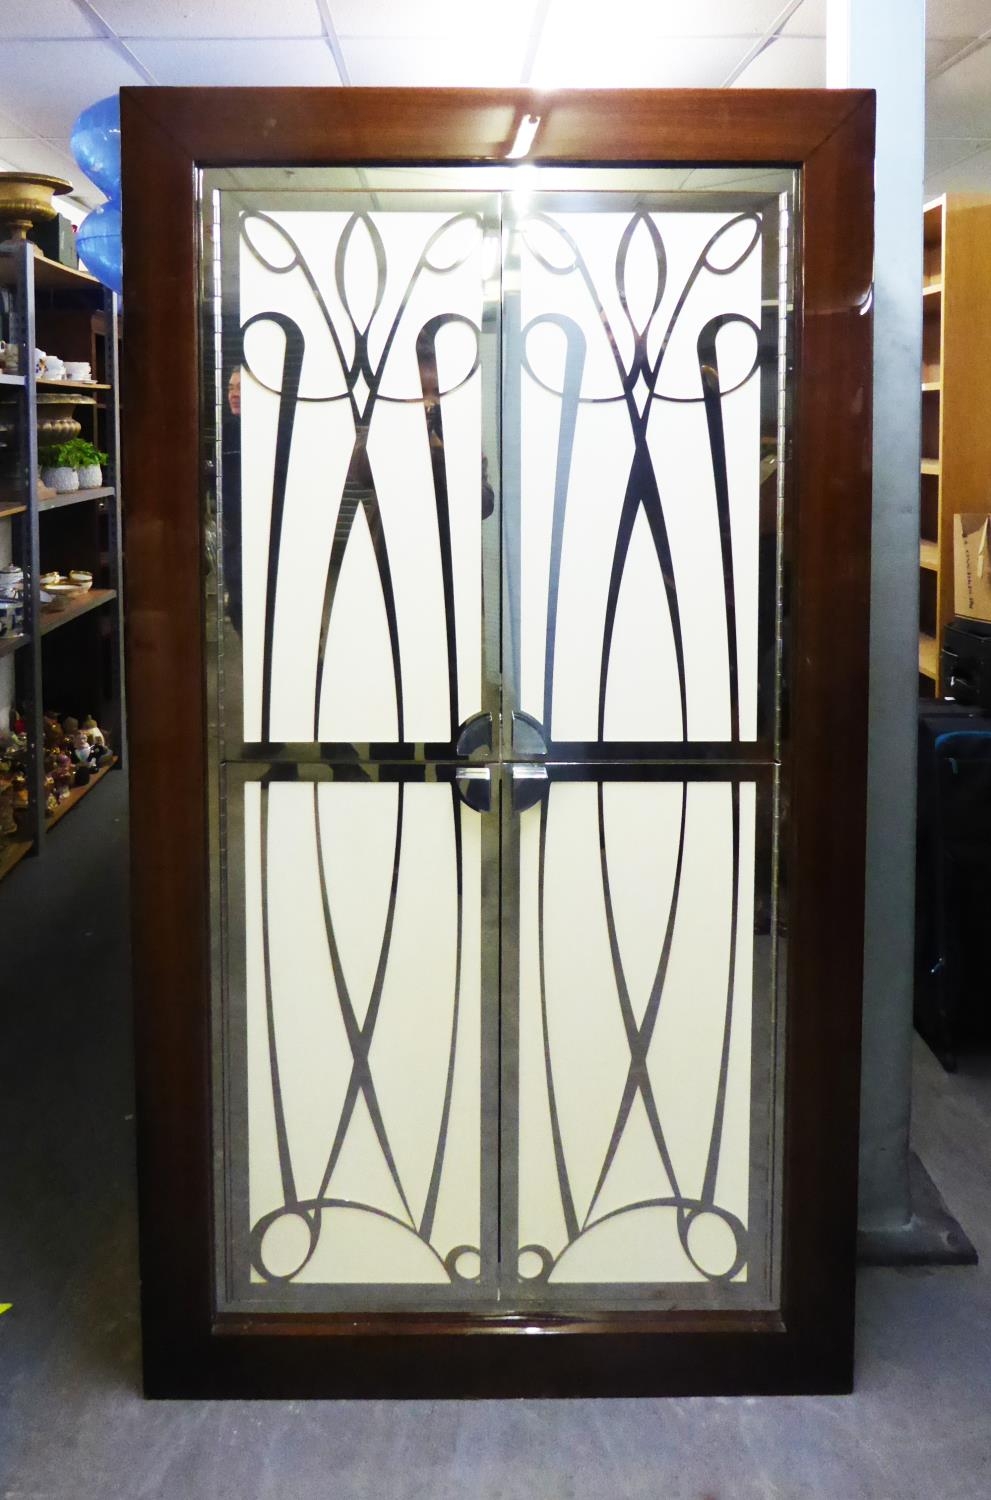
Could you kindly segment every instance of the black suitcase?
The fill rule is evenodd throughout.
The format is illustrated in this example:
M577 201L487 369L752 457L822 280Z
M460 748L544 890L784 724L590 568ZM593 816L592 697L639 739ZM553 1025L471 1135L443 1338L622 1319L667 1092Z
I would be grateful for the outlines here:
M991 713L991 624L976 620L957 618L945 627L942 648L942 675L945 696L961 704L977 706L985 713Z
M987 1033L991 1022L991 949L988 930L988 896L991 891L991 719L966 713L950 704L925 707L920 721L917 923L916 1027L948 1069L955 1067L959 1043L970 1036Z

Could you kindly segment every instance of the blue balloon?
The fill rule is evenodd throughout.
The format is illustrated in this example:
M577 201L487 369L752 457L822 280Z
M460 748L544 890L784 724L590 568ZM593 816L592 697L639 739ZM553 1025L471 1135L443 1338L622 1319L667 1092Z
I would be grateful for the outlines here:
M92 212L82 222L76 234L76 248L78 255L93 276L120 295L122 292L122 261L121 212L118 204L107 202Z
M81 112L74 125L71 137L71 147L74 158L88 178L93 182L111 199L119 198L121 183L121 145L119 96L115 94L98 101Z

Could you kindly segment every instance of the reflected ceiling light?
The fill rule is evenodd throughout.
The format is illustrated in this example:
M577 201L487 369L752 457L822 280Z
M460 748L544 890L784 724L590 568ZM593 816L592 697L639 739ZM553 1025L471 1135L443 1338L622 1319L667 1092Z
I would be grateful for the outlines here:
M534 163L524 163L513 170L513 184L511 190L513 205L518 216L527 212L538 177L538 169Z
M526 156L531 147L540 124L541 116L528 114L522 117L512 146L507 154L507 159L518 159Z

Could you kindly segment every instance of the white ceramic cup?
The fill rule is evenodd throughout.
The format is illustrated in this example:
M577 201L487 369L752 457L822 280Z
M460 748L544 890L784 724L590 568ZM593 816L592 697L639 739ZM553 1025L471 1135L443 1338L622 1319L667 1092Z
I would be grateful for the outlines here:
M76 362L68 361L64 366L66 377L71 380L82 381L87 381L91 380L91 367L90 363Z

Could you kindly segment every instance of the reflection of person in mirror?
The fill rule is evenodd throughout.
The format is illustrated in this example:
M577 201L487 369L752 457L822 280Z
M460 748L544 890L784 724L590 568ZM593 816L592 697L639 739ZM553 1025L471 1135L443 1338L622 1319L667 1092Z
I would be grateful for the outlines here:
M435 483L440 482L446 486L446 472L444 466L444 457L440 386L433 341L428 339L421 333L416 343L426 425L432 465L435 473ZM494 509L494 491L488 479L488 457L483 454L481 458L481 503L483 520L490 516Z
M221 421L221 455L222 461L221 502L223 582L226 596L227 615L233 628L240 634L242 621L241 554L241 434L240 429L242 369L236 364L230 371L226 383L225 406Z

